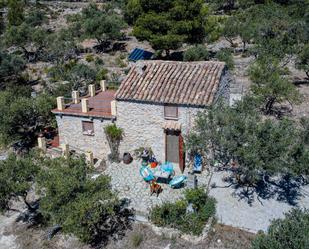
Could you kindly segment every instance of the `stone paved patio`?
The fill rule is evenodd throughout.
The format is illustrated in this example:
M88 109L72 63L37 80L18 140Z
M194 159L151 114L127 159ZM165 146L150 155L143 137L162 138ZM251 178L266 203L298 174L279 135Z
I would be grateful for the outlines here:
M226 172L215 172L212 177L211 184L215 183L216 187L210 189L210 194L217 199L217 217L219 222L228 225L244 229L249 231L256 232L259 230L266 230L269 225L271 220L277 218L281 218L285 212L296 206L309 208L309 185L304 186L300 186L294 183L290 185L283 184L283 188L268 189L258 194L256 192L246 193L245 189L228 186L229 184L222 181L223 177L229 174ZM167 184L161 184L163 191L157 198L155 195L150 196L149 186L142 178L139 174L140 163L135 161L129 165L121 164L109 164L104 172L112 177L112 185L115 190L119 191L119 196L127 198L131 200L130 205L140 214L147 215L150 207L168 201L173 202L182 197L184 189L171 189ZM208 184L209 178L209 173L206 171L197 175L199 186Z
M114 163L109 165L104 173L112 177L112 185L115 190L119 191L119 196L122 198L127 198L131 200L130 205L138 212L142 214L147 214L150 207L168 201L173 202L180 198L184 189L171 189L168 184L159 184L163 187L163 192L157 198L155 194L150 196L149 184L145 182L139 173L141 163L137 161L133 161L131 164L127 165L121 163L119 164Z

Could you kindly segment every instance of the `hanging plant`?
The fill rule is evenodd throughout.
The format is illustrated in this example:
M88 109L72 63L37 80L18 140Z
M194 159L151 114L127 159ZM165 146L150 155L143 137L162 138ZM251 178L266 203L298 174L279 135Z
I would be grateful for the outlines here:
M112 125L107 125L104 129L107 139L111 152L109 156L109 160L113 162L119 162L119 147L120 143L123 138L123 129L118 127L114 124L110 124Z

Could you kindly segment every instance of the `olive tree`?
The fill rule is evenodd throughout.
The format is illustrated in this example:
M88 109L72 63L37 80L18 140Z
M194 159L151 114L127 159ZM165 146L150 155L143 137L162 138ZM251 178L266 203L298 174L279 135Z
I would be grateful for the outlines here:
M293 209L284 215L286 216L281 219L276 219L272 221L268 229L267 233L259 233L252 243L252 249L280 249L284 248L295 249L304 249L309 247L309 239L308 235L309 229L309 213L308 209Z
M110 177L103 175L93 179L89 176L90 171L83 157L71 158L66 159L62 158L44 160L41 164L43 168L37 178L37 182L40 190L39 193L41 195L40 210L47 224L53 225L57 224L62 227L62 231L69 234L73 234L83 241L96 246L106 243L109 238L114 238L123 234L130 224L129 217L132 217L132 211L124 207L123 204L112 190L110 184Z

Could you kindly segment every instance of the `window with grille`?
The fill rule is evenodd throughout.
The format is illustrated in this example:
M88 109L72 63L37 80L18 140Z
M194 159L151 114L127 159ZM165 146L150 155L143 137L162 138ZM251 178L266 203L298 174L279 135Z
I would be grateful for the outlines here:
M90 136L94 135L94 126L93 122L89 121L82 121L82 125L83 133L84 135L88 135Z
M178 119L178 107L174 105L165 105L164 108L164 117L167 119Z

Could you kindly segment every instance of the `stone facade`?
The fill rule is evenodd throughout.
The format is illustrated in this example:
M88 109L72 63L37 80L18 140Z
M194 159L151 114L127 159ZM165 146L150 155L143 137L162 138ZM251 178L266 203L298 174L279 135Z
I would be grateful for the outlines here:
M75 150L79 153L84 153L88 151L92 151L95 157L100 158L106 158L110 151L109 147L104 131L105 126L113 122L109 119L95 119L91 120L87 118L76 116L57 115L56 118L58 126L59 136L60 140L60 144L69 144L71 150ZM93 121L94 127L94 135L84 135L82 128L82 121Z
M120 149L121 152L131 152L140 147L151 147L158 161L165 161L165 135L163 127L164 123L168 121L164 117L164 105L160 104L153 104L137 102L117 101L117 126L123 128L124 132L124 139L121 144ZM178 106L178 121L181 125L181 130L182 136L186 136L192 128L194 124L194 119L199 111L203 111L203 108Z

